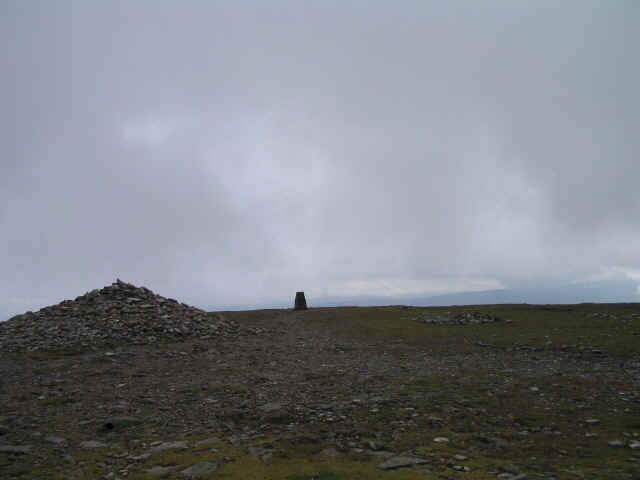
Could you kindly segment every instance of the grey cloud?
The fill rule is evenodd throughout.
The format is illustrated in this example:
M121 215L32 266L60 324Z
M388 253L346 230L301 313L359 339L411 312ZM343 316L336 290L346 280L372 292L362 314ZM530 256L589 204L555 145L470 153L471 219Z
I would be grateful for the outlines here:
M3 2L0 18L1 64L0 101L7 106L0 117L0 252L7 311L18 312L99 287L119 276L200 305L261 304L280 301L301 287L318 296L441 293L448 291L571 282L614 267L640 271L638 196L633 192L639 175L637 139L639 66L634 57L640 15L634 2L484 2L405 2L395 6L387 2L249 2L241 5L211 2Z

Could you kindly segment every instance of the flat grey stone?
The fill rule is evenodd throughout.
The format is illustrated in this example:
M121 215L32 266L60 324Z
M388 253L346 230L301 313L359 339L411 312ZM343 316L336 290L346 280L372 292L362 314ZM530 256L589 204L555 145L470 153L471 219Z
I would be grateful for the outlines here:
M202 475L214 472L216 471L218 467L216 463L205 461L195 464L180 472L184 475Z
M376 451L381 450L383 449L385 445L381 442L375 441L369 441L368 444L369 448L372 450Z
M79 446L82 448L90 449L97 448L104 448L108 446L107 444L97 441L82 441Z
M63 446L67 444L67 440L63 438L53 436L49 436L44 439L48 442L58 446Z
M0 445L0 453L22 454L26 454L30 452L31 448L31 446L24 446L4 445Z
M176 441L174 442L163 442L157 445L152 448L152 452L158 452L170 449L184 449L188 448L188 441Z
M143 453L145 454L137 455L133 455L128 457L130 460L139 461L145 460L151 456L151 454L149 453Z
M280 410L284 407L281 403L277 402L270 402L259 407L259 409L267 413L276 411Z
M379 464L378 467L384 470L389 470L417 465L427 464L429 461L421 458L404 456L395 456Z
M221 439L217 437L212 437L210 438L204 439L196 442L196 446L209 445L219 443L221 443Z
M321 455L332 457L340 456L341 454L338 450L332 447L328 448L327 448L321 451L320 454Z

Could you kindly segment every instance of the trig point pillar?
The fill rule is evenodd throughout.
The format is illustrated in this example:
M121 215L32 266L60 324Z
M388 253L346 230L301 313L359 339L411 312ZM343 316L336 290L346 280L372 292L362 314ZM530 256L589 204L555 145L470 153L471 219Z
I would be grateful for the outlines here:
M304 292L296 292L294 307L294 310L306 310L307 306Z

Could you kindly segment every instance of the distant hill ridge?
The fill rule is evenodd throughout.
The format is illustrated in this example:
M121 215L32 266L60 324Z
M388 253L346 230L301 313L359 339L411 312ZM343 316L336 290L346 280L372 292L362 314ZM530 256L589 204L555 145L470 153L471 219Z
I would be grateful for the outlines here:
M162 339L181 339L192 336L197 337L225 336L237 333L238 328L235 323L215 313L208 313L202 310L156 294L145 287L138 287L117 279L112 285L91 291L73 300L65 300L56 305L45 307L36 312L28 312L15 316L0 324L0 351L55 349L76 346L86 347L111 342L127 342L139 344L152 343Z

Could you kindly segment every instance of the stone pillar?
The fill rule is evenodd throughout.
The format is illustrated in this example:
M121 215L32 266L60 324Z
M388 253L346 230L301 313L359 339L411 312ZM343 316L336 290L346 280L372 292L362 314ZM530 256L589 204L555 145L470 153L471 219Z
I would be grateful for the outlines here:
M294 310L306 310L307 306L304 292L296 292L294 307Z

